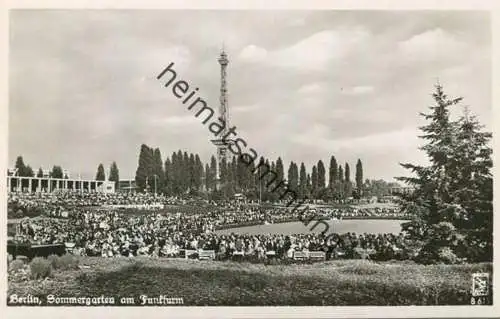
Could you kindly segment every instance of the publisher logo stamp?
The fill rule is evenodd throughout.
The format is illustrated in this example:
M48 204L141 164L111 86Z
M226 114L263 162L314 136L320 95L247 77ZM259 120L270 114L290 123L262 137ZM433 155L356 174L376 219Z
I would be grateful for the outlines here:
M472 276L472 282L471 293L472 291L471 304L474 305L478 305L487 304L489 300L487 300L490 295L490 273L473 273Z

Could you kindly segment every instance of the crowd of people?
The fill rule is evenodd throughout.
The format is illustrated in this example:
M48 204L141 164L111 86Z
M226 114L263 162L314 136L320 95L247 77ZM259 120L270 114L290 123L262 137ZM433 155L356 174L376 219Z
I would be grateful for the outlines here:
M57 207L79 207L121 205L149 205L169 203L171 200L162 195L156 195L148 193L110 193L88 192L57 191L50 193L8 193L8 204L17 206L23 208L31 208L40 207L44 208Z
M124 195L120 194L68 194L28 195L9 196L9 204L38 205L60 206L55 211L63 209L67 211L65 218L41 217L23 220L18 226L16 234L10 241L29 243L33 245L42 244L64 244L71 248L72 252L80 255L110 257L139 255L177 257L187 250L195 251L200 250L214 251L217 259L226 259L236 255L258 260L269 258L292 258L295 251L323 251L327 258L353 258L359 255L360 250L369 252L370 258L383 259L402 258L406 242L403 234L360 234L350 233L329 235L311 232L293 235L275 234L223 234L215 231L219 229L250 224L277 223L313 217L317 219L335 219L378 216L400 218L404 216L394 208L386 208L362 209L350 207L340 208L314 208L303 210L293 210L284 206L266 207L236 203L218 206L208 203L206 207L194 209L190 211L178 210L173 206L161 211L145 212L141 214L131 214L124 210L110 208L109 205L128 203L132 204L167 203L166 198L145 194Z

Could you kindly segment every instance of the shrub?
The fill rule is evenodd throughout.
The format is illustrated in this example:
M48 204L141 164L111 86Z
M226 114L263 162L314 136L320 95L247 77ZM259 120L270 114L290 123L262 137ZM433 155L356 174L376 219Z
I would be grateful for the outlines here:
M40 257L36 257L31 261L30 265L31 277L33 279L42 279L48 277L52 275L52 268L53 270L51 263L46 259Z
M60 260L58 255L52 254L47 257L47 260L51 265L53 269L59 269L60 267Z
M24 266L24 262L20 260L15 260L11 262L9 266L9 270L14 271L16 271L23 268Z
M70 254L66 254L62 256L52 255L51 255L47 257L48 262L49 262L54 270L56 269L67 270L74 269L78 268L79 262L79 261L78 257Z
M447 247L441 247L438 252L439 260L440 260L446 264L456 264L461 262L460 258L458 258L451 248Z
M76 256L70 254L66 254L60 257L59 258L59 267L64 270L75 269L77 269L79 264L79 258Z

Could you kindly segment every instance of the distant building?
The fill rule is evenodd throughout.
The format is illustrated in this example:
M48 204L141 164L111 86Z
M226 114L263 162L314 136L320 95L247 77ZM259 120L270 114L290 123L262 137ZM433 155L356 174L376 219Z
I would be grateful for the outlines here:
M98 186L97 187L97 192L106 193L115 193L115 182L111 181L102 181L102 184Z
M135 192L137 189L137 185L135 179L128 179L124 180L119 180L117 190L119 192Z
M33 193L37 192L50 193L57 191L88 193L115 193L115 183L111 181L83 180L84 179L71 179L44 177L27 177L11 175L7 175L7 188L8 192L27 193Z
M411 194L416 189L413 187L391 187L389 190L389 194L391 195L402 194Z

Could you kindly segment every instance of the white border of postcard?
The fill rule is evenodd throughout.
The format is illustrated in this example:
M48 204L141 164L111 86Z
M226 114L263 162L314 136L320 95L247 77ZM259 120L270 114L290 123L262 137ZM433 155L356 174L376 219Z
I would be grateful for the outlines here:
M6 172L7 166L8 114L8 9L83 9L87 8L100 9L244 9L252 10L285 9L303 10L308 9L322 10L331 9L424 10L482 10L491 11L493 35L492 51L493 71L493 94L493 107L500 99L500 63L498 34L500 29L500 2L479 0L443 0L439 1L419 0L410 1L404 0L371 0L337 1L318 0L314 1L286 1L282 0L236 1L226 0L222 1L170 0L81 0L3 0L0 13L0 39L1 43L0 58L2 66L0 70L4 72L0 78L0 97L2 97L0 119L1 136L0 151L2 158L0 162L0 171ZM493 293L493 306L464 306L362 307L164 307L158 308L122 307L45 307L41 308L23 307L6 307L7 290L6 261L0 264L2 270L0 296L2 313L6 313L8 318L26 318L31 317L52 319L78 317L132 318L136 317L149 318L325 318L339 318L348 317L365 318L442 317L470 318L475 317L491 317L500 315L500 293ZM0 256L6 256L6 191L4 183L0 183L0 214L2 228L0 232L3 243L0 247ZM494 265L499 259L499 236L494 236ZM500 125L493 125L494 157L499 144L496 134ZM494 208L500 207L499 192L495 186ZM493 111L495 122L500 124L498 104ZM495 234L500 233L498 219L494 218L494 226ZM498 276L493 276L493 284L496 288L499 283ZM494 176L498 179L498 168L494 164Z

